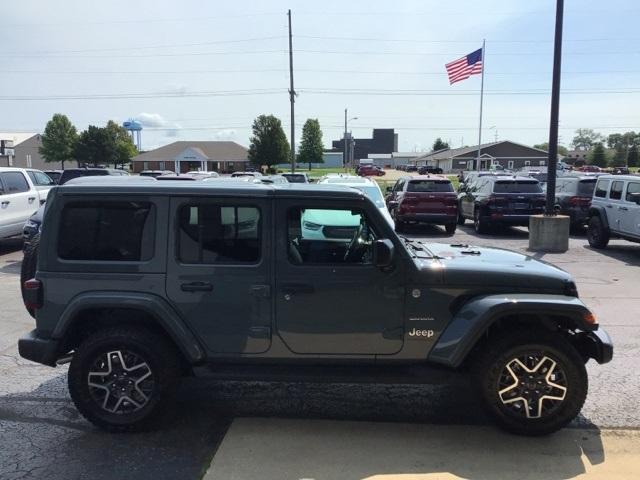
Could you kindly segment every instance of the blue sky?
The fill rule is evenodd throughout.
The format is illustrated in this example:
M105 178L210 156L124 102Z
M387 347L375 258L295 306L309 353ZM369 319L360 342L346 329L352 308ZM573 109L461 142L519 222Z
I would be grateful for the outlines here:
M306 118L320 118L326 146L342 135L344 108L348 108L355 137L369 136L373 127L397 128L401 151L428 150L436 136L450 141L453 147L477 142L480 76L449 86L443 65L479 47L484 37L487 42L483 139L509 139L528 144L547 141L555 6L552 0L420 1L334 1L314 2L292 1L129 1L111 0L107 2L23 0L4 7L0 36L0 131L41 131L53 113L66 113L78 128L135 118L144 122L143 146L146 150L176 140L230 139L248 146L251 122L258 114L271 113L281 118L289 135L287 8L293 12L297 137ZM560 141L568 145L576 128L589 127L605 133L640 129L640 35L637 31L640 7L636 2L617 0L606 2L568 0L565 5Z

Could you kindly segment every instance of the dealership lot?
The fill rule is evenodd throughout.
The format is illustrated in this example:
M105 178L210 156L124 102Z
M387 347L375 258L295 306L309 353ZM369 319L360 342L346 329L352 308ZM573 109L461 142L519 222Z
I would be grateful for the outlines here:
M137 435L110 435L97 430L79 416L67 394L65 367L52 369L27 362L17 357L16 339L34 325L20 302L18 279L21 255L19 242L3 242L0 248L0 439L0 478L123 478L134 473L139 478L200 478L208 469L207 478L390 478L397 474L407 474L406 478L500 478L491 465L509 459L513 468L535 467L526 461L528 451L555 457L550 463L561 466L544 478L570 478L584 472L622 478L633 465L625 459L640 452L637 431L640 427L640 379L637 373L640 368L640 292L637 285L640 263L640 246L616 240L605 251L592 250L583 236L572 236L567 254L533 254L537 258L557 265L574 275L583 301L592 308L613 339L616 350L612 363L596 368L589 364L590 393L580 418L572 427L548 439L516 439L488 426L463 381L453 385L406 386L325 384L206 382L185 381L177 394L176 408L167 414L163 430ZM527 251L527 229L509 229L489 235L476 235L468 223L449 238L438 226L409 229L408 236L452 243L466 243ZM446 446L461 448L467 454L453 461ZM270 468L265 469L265 459L271 459Z

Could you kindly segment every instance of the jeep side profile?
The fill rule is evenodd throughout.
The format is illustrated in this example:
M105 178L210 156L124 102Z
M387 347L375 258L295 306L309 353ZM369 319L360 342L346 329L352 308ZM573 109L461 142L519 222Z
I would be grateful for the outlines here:
M588 230L587 234L589 243L592 247L600 249L604 248L608 245L610 238L620 238L635 242L640 242L640 177L632 175L604 175L598 177L589 211Z
M91 423L113 432L147 429L170 401L170 393L182 375L204 370L220 378L406 383L427 383L454 373L470 375L483 405L501 427L518 434L544 435L563 427L579 413L587 394L586 362L591 358L602 364L611 360L614 351L610 339L580 298L571 276L560 269L518 253L489 248L420 242L397 235L372 202L358 190L338 185L270 185L234 182L164 182L71 184L54 188L49 196L37 247L37 267L34 277L25 282L25 305L35 312L36 328L18 342L21 357L49 366L70 362L67 384L76 407ZM353 216L359 221L337 225L320 225L323 235L306 236L305 218L321 213Z

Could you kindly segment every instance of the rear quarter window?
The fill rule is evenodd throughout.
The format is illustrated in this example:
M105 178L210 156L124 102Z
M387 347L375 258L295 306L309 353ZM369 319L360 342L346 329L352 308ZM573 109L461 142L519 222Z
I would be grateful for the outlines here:
M58 237L58 255L60 259L67 260L94 261L126 261L133 262L150 260L153 256L155 227L155 207L148 202L118 201L103 201L99 202L72 202L63 207Z

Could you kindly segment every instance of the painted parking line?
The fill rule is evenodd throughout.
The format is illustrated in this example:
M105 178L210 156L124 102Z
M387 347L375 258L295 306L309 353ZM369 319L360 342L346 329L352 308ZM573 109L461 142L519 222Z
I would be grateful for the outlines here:
M242 418L234 421L218 450L204 478L208 480L244 480L249 479L272 480L346 480L357 479L380 480L471 479L597 479L618 480L636 478L640 469L640 432L636 430L565 429L551 436L538 438L520 437L501 432L493 427L308 420Z

